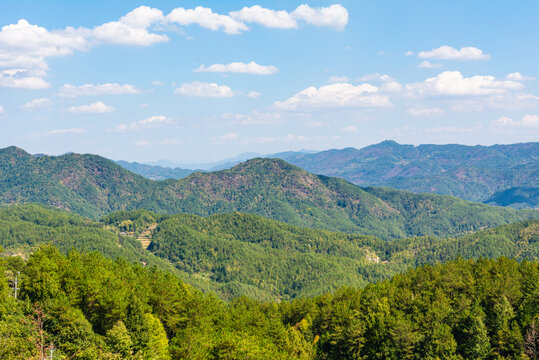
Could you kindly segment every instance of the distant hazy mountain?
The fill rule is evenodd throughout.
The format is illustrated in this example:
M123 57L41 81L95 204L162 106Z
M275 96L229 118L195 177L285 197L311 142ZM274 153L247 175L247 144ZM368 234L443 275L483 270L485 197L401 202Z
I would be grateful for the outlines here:
M361 188L341 179L314 175L278 159L254 159L238 165L229 170L205 173L195 173L182 180L153 181L128 171L117 164L100 156L76 154L34 157L21 149L10 147L0 151L0 202L9 203L36 202L71 210L80 214L95 217L117 210L147 209L160 213L188 213L202 215L239 211L258 215L300 226L375 235L385 239L421 235L449 236L539 216L538 211L508 209L467 202L456 198L431 194L419 194L384 188Z
M183 178L195 172L201 170L195 170L179 168L174 168L158 166L154 166L140 163L136 162L129 162L120 160L115 162L124 168L132 172L145 177L152 180L179 179Z
M473 201L485 201L495 193L514 187L522 187L535 188L539 187L539 143L526 143L507 145L479 146L449 145L401 145L393 141L385 141L378 144L359 149L351 148L324 151L314 154L295 152L282 153L275 156L313 173L343 178L357 185L386 186L420 193L427 192L450 195Z

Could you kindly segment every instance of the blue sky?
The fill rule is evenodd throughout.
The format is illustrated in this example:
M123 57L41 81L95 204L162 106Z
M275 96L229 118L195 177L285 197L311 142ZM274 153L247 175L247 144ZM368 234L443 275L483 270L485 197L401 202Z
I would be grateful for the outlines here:
M151 1L1 1L0 22L0 147L15 145L34 153L60 154L69 151L100 154L110 158L143 161L169 159L181 162L214 161L246 152L270 153L289 150L361 147L387 139L410 144L432 143L490 144L539 141L539 32L538 1L321 1Z

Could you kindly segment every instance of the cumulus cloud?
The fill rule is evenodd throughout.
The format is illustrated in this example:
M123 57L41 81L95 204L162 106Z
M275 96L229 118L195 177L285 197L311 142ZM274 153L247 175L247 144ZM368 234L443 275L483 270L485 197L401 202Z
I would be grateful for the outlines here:
M335 28L337 30L343 30L348 22L348 11L341 4L335 4L328 7L312 8L305 4L304 4L297 7L290 15L297 20L299 20L317 26L326 26Z
M170 125L175 124L175 121L168 117L161 115L156 116L152 116L148 118L133 123L127 124L122 124L118 125L115 129L117 131L124 131L131 130L148 129L159 128L166 125Z
M490 55L484 54L482 50L474 47L464 47L459 50L449 46L445 45L438 48L427 51L422 51L418 53L418 58L427 58L449 60L486 60L490 59Z
M114 107L106 105L104 102L100 101L94 103L86 105L74 106L70 107L67 111L74 113L105 113L114 111Z
M21 106L24 109L30 109L44 107L49 106L53 103L50 99L46 98L37 98L35 99L30 101Z
M100 42L125 45L135 45L148 46L156 43L169 41L168 35L157 34L149 32L148 29L152 24L161 22L165 19L161 10L144 6L140 6L116 21L109 22L101 25L94 28L92 34L94 39Z
M432 63L426 60L422 62L417 66L420 68L441 68L442 66L441 64L437 63Z
M523 116L521 120L514 120L511 118L503 116L492 122L494 126L503 127L510 127L533 128L539 128L539 115L534 115L528 114Z
M121 85L116 83L106 83L104 84L87 84L79 86L69 85L71 84L65 84L59 89L58 96L65 97L73 97L93 95L108 95L131 94L137 94L141 92L141 90L134 86L129 84L125 84Z
M253 61L249 62L250 63L235 62L227 64L214 64L208 67L202 65L198 68L193 71L198 72L202 72L225 73L241 73L261 75L271 75L276 73L280 70L276 67L271 65L268 66L260 65Z
M333 108L356 107L392 107L391 103L386 95L378 94L379 88L369 84L363 84L356 86L346 83L336 83L318 88L310 87L298 93L285 101L275 103L275 108L283 110L314 109L319 108Z
M312 8L308 5L304 4L299 6L293 11L289 13L283 10L278 11L264 8L258 5L250 7L243 7L240 11L230 12L231 17L239 21L249 23L255 23L270 28L290 29L298 27L298 20L316 26L325 26L334 28L338 30L343 30L348 22L348 11L341 5L335 4L328 7Z
M434 107L432 108L409 108L407 111L408 114L414 116L418 117L431 116L436 116L444 114L443 110L439 108Z
M249 30L248 29L247 25L234 19L230 16L214 13L211 8L207 8L199 6L194 9L186 9L182 7L173 9L170 14L168 14L166 18L168 22L175 23L185 26L193 24L196 24L204 28L215 31L222 30L228 34L239 34L243 31Z
M210 83L195 81L195 82L180 84L182 85L173 92L173 93L187 96L200 97L213 97L217 98L232 97L235 95L232 89L225 85L219 85L215 83Z
M483 95L502 94L510 90L517 90L523 87L521 83L510 80L498 80L492 76L474 76L466 78L458 71L445 71L434 77L426 79L425 82L409 84L405 86L410 95L419 96L440 96L449 95L453 96L468 95Z
M5 70L0 72L0 87L4 87L20 89L36 90L49 88L51 85L41 77L33 76L27 76L27 69L11 69L9 70Z
M5 69L0 77L0 86L25 89L42 89L51 86L42 78L48 71L47 57L71 55L76 50L85 50L88 46L87 38L89 30L81 28L77 29L70 27L60 30L50 31L42 27L31 24L26 19L20 19L17 23L3 26L0 32L0 69Z
M284 10L279 11L263 8L258 5L250 7L243 7L240 11L230 12L230 16L238 21L250 23L254 23L271 28L290 29L299 27L293 16Z
M368 74L360 78L359 77L359 81L372 81L379 82L380 84L381 91L390 93L394 93L402 91L403 87L400 83L387 74L374 73L372 74Z
M530 81L535 80L535 78L521 75L522 74L518 72L514 72L507 75L506 77L508 80L521 81Z

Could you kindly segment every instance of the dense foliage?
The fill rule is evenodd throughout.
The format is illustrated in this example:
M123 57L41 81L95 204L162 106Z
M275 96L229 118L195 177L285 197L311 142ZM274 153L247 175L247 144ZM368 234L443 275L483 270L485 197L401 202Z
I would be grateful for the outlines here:
M109 260L96 253L84 254L72 252L66 257L53 247L45 246L37 250L25 263L14 256L0 261L0 310L0 358L5 359L22 359L37 358L55 346L55 359L362 359L537 359L539 343L539 264L535 262L518 262L504 258L497 260L457 260L444 265L424 266L384 282L361 289L343 288L332 294L280 303L260 303L243 297L226 304L209 295L204 295L179 281L175 276L121 260ZM20 280L17 300L12 287L15 276Z
M516 208L539 208L539 187L513 187L508 189L494 193L491 197L486 200L485 199L485 203L491 204L499 206L510 206Z
M451 260L459 257L468 258L508 256L519 260L539 258L539 220L529 221L499 227L456 238L418 237L387 241L371 236L341 233L298 227L248 214L236 213L215 215L205 218L192 215L160 215L146 210L122 211L109 214L98 223L67 212L35 205L21 205L0 207L0 245L4 247L5 253L26 256L41 244L54 244L63 254L72 251L97 251L109 258L121 257L129 261L155 267L177 274L185 281L206 292L213 292L228 300L242 295L261 300L289 299L300 296L313 296L345 286L363 286L370 282L380 281L417 265ZM141 247L140 237L149 242L148 252Z
M355 184L363 186L383 186L416 192L430 192L453 196L472 201L484 201L497 192L513 187L536 187L539 176L539 143L527 143L507 145L480 146L448 145L421 145L416 147L411 145L400 145L392 140L360 149L350 148L338 150L328 150L313 154L298 152L290 152L273 155L313 173L343 178ZM530 203L523 203L531 208Z
M152 224L156 224L151 236L152 240L148 249L158 256L168 260L181 271L207 282L207 288L216 291L226 298L244 295L259 299L284 299L300 296L311 296L330 291L344 285L362 286L369 282L373 282L388 278L410 267L454 259L460 256L464 258L495 258L506 256L518 259L539 259L539 221L535 220L503 226L456 238L417 237L390 241L384 241L376 237L341 233L297 227L252 215L238 213L214 215L206 218L190 215L176 215L170 216L153 214L147 211L113 213L102 219L106 224L121 227L131 223L133 232L140 232Z
M184 179L155 182L129 172L113 162L95 155L68 154L56 157L31 155L19 149L11 147L0 151L0 201L10 203L37 202L71 210L83 215L95 217L117 210L147 209L160 213L189 213L203 216L238 211L259 215L299 226L373 235L386 239L426 235L451 236L539 216L537 211L506 209L471 203L456 198L371 188L363 189L341 179L312 175L281 160L271 159L253 159L228 170L209 173L196 173Z

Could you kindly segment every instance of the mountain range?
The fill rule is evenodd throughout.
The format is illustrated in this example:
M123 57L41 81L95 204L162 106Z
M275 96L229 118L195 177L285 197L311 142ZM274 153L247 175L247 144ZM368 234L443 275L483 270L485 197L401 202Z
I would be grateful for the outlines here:
M386 188L360 187L341 179L311 174L280 159L256 158L222 171L192 174L186 178L178 180L153 181L128 171L112 161L96 155L67 154L60 156L34 156L15 146L0 150L0 201L4 203L36 202L70 210L79 214L96 218L112 211L144 209L167 214L188 213L202 216L238 211L257 215L299 226L372 235L385 239L429 235L446 237L475 231L480 229L538 217L538 212L533 210L518 210L495 207L469 202L452 197L433 194L419 194Z
M384 142L360 149L350 148L329 150L315 153L306 151L278 153L264 156L272 158L280 158L309 172L329 176L342 178L361 186L383 186L420 193L427 192L454 196L467 200L520 208L534 208L538 206L539 172L539 143L526 143L506 145L481 146L449 145L402 145L392 141ZM193 170L159 168L139 170L135 166L122 163L125 168L152 179L181 178L188 175ZM249 157L247 153L238 158L222 162L214 170L230 167ZM198 164L203 168L212 168L202 164Z

